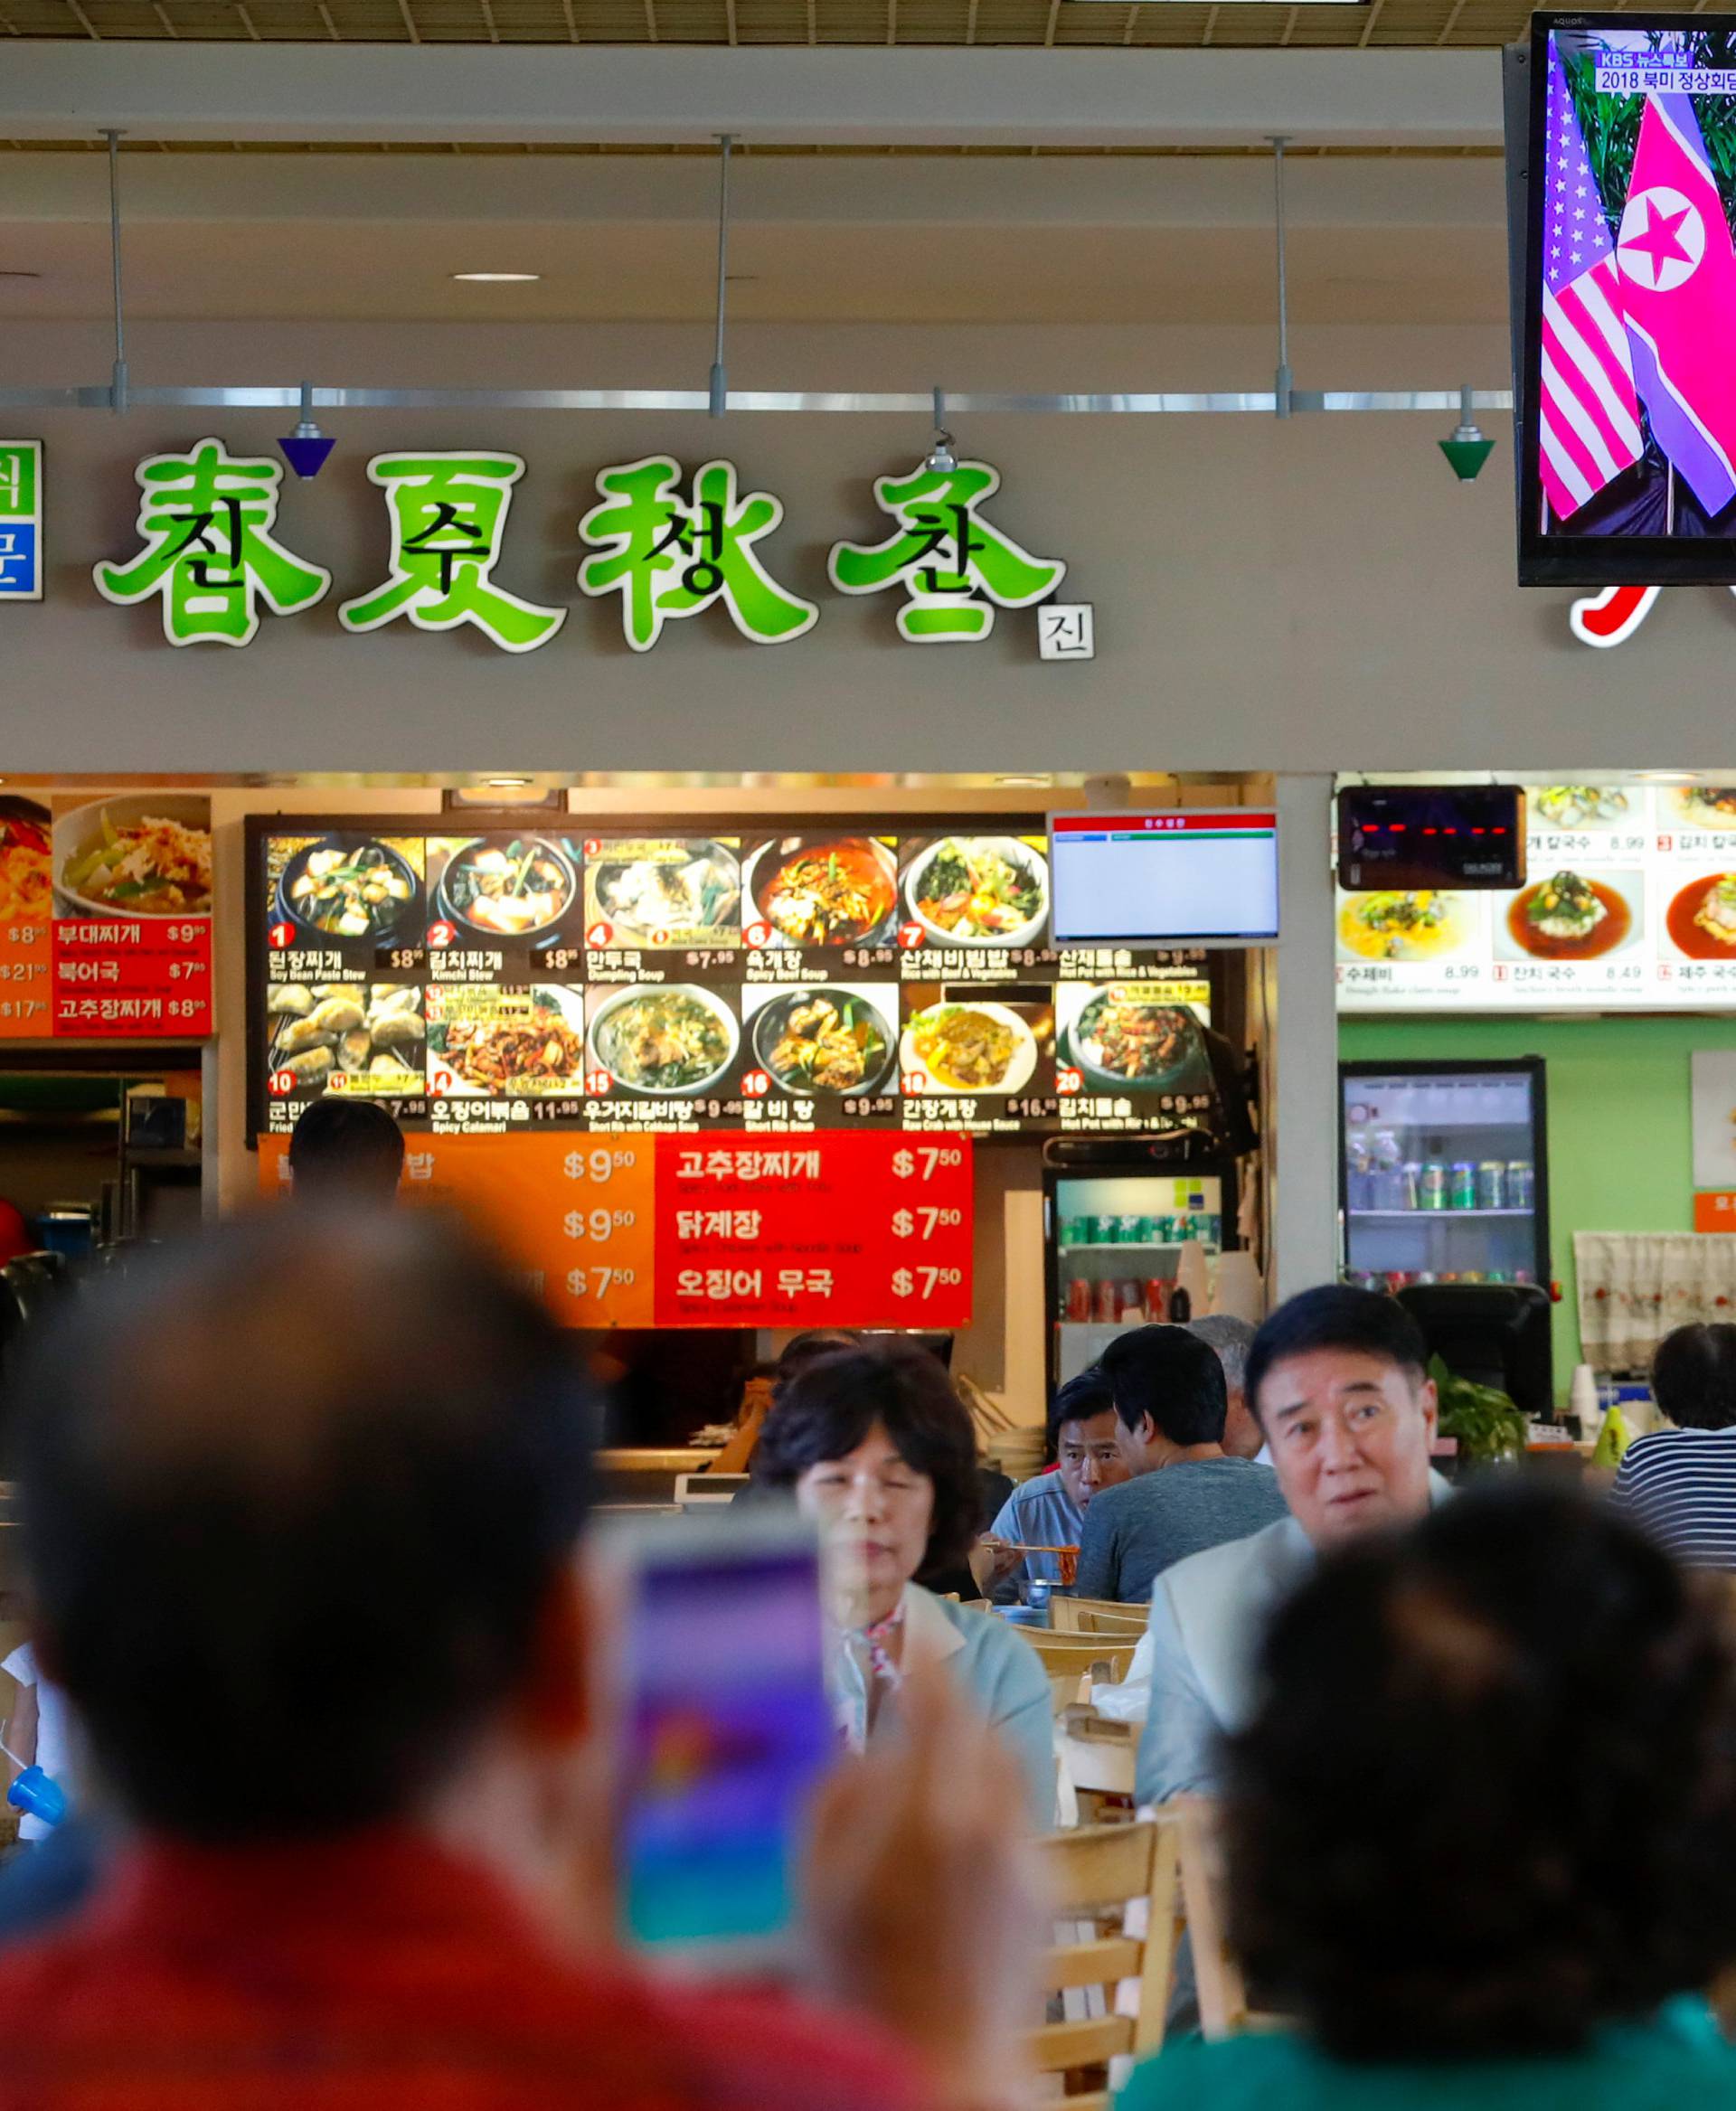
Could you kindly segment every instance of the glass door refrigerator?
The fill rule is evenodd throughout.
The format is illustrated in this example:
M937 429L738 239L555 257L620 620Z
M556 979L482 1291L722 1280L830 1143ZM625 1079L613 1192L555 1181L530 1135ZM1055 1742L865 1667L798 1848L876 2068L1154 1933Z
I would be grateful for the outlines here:
M1347 1279L1382 1289L1431 1283L1550 1285L1544 1062L1538 1057L1503 1061L1351 1063L1340 1065L1342 1252Z
M1238 1187L1235 1160L1228 1154L1190 1159L1176 1139L1090 1143L1071 1139L1047 1146L1044 1167L1044 1212L1047 1288L1051 1318L1048 1333L1048 1393L1094 1362L1121 1325L1167 1319L1182 1248L1195 1239L1210 1256L1235 1246Z

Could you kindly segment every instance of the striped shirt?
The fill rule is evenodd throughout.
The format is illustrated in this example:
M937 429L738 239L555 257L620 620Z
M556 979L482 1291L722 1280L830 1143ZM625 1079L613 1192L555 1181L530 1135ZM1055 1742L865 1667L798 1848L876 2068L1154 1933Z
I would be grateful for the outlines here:
M1637 1439L1627 1450L1618 1471L1613 1496L1617 1506L1675 1557L1691 1566L1736 1571L1736 1428L1712 1431L1668 1429Z

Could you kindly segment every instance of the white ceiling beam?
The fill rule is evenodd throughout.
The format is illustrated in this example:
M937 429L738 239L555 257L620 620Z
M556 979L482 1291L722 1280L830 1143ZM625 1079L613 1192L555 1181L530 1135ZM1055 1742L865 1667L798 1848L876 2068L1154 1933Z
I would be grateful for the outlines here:
M1458 146L1498 143L1502 133L1498 52L1106 49L1074 51L556 48L201 43L193 46L18 40L0 71L0 138L65 140L112 126L150 140L701 143L727 129L749 143L1094 146L1250 145L1278 132L1306 145Z

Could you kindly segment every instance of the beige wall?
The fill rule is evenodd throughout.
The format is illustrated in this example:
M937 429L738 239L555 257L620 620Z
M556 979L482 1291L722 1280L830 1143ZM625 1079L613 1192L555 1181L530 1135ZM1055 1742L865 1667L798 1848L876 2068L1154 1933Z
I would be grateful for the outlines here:
M330 608L267 625L251 649L169 651L153 613L100 604L88 568L132 546L133 461L215 429L234 445L269 448L285 412L33 415L50 445L50 600L39 609L0 609L3 749L14 768L1094 768L1158 755L1173 768L1727 765L1731 740L1713 698L1734 643L1727 597L1689 589L1671 596L1634 646L1599 655L1570 641L1564 593L1521 593L1514 584L1509 443L1476 485L1457 485L1432 444L1448 420L1404 416L960 418L960 438L1004 469L995 517L1035 549L1071 560L1071 589L1097 604L1100 655L1091 667L1040 667L1028 619L1004 617L991 642L943 654L898 645L886 600L844 601L823 580L828 541L874 530L870 477L910 460L926 438L923 419L789 415L331 414L341 449L320 482L285 494L282 532L336 571L335 599L382 577L384 512L363 472L367 453L393 444L505 444L529 457L501 578L534 597L574 604L564 632L543 651L514 660L468 636L341 636ZM783 575L824 605L818 629L789 647L753 648L719 614L671 627L653 655L627 652L616 608L576 595L576 523L598 467L661 447L692 462L724 448L788 507L773 551ZM136 381L641 384L699 386L709 352L703 329L154 325L134 333ZM1225 388L1268 383L1272 349L1265 331L837 330L744 330L731 344L738 387ZM1299 383L1359 386L1505 382L1505 333L1489 325L1458 330L1297 331L1293 354ZM108 353L99 325L11 325L0 344L0 382L100 380Z

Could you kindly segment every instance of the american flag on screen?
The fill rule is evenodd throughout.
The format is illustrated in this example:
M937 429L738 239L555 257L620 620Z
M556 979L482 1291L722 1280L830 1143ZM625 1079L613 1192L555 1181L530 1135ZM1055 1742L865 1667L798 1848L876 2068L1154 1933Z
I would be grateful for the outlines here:
M1557 517L1570 517L1641 455L1642 438L1615 250L1553 38L1550 40L1547 90L1540 438L1540 463L1543 493Z

